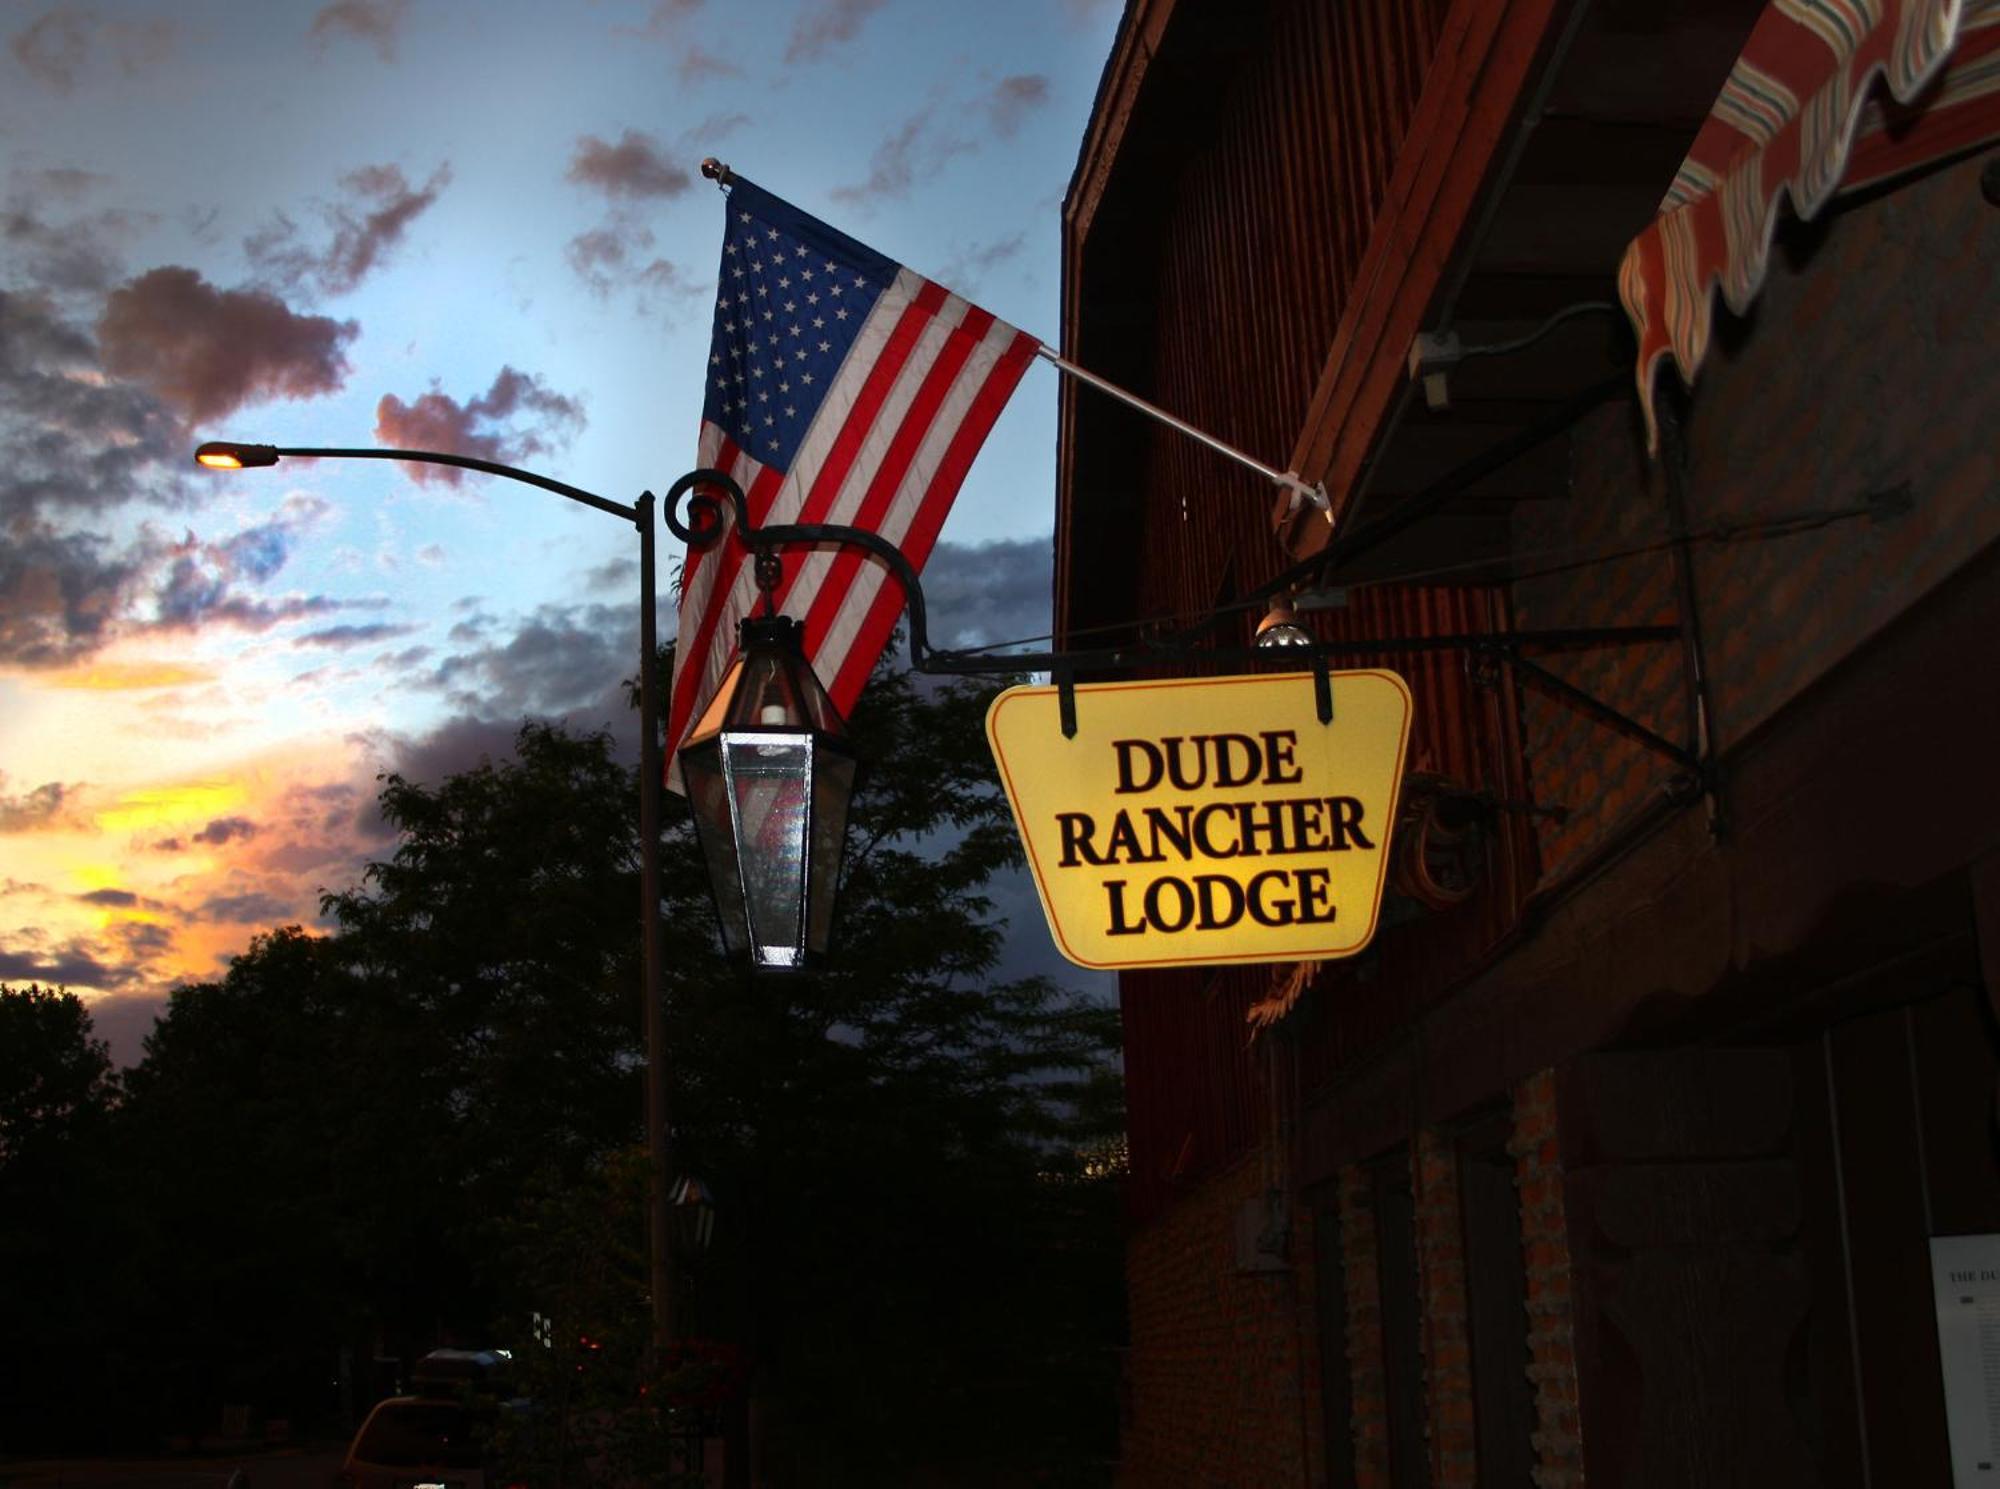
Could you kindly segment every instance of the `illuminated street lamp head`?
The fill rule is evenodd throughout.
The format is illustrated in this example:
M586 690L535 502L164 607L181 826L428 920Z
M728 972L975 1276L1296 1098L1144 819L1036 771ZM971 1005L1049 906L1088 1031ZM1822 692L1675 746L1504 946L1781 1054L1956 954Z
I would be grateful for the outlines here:
M803 655L801 625L788 616L743 619L740 655L678 755L699 840L706 855L728 952L760 972L808 969L825 957L857 763L839 713Z
M195 453L196 462L209 469L226 470L273 466L279 462L279 455L276 446L213 441L200 445Z

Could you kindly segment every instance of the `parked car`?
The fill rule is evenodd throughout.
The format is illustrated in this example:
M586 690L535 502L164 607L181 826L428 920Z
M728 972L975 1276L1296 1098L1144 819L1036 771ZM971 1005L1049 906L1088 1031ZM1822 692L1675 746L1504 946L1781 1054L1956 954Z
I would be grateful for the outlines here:
M405 1396L386 1399L375 1406L356 1435L334 1483L346 1489L488 1489L488 1435L474 1409L457 1400Z

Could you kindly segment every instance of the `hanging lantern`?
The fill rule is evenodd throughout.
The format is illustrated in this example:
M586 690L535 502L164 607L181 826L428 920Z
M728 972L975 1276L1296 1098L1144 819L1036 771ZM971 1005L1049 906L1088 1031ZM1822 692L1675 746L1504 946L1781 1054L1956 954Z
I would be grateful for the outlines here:
M669 1203L673 1214L677 1243L676 1252L684 1261L698 1257L706 1252L713 1238L716 1218L716 1209L712 1192L703 1180L693 1174L685 1174L676 1181L669 1193Z
M768 616L743 620L739 656L678 756L721 919L727 951L757 970L799 970L819 961L827 947L856 765L840 716L802 653L801 626L789 617Z

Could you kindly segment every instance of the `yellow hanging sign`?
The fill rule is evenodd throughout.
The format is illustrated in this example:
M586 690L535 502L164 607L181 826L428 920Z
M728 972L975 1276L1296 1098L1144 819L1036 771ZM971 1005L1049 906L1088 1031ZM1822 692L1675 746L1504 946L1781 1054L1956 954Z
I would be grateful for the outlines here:
M1412 712L1410 691L1399 675L1380 670L1330 672L1332 719L1319 721L1312 673L1076 685L1076 733L1064 738L1055 686L1017 687L1001 693L988 710L986 730L1056 945L1073 963L1100 968L1333 959L1353 955L1372 939L1380 906Z

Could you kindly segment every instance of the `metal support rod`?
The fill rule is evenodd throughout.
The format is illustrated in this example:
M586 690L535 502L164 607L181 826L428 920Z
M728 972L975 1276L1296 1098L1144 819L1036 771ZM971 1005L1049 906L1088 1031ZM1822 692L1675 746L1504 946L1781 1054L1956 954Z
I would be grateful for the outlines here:
M1856 1305L1856 1285L1840 1118L1840 1101L1830 1026L1821 1031L1822 1068L1824 1072L1836 1209L1838 1214L1843 1283L1845 1292L1847 1332L1855 1403L1854 1418L1860 1451L1860 1475L1863 1489L1872 1489L1872 1469L1867 1424L1865 1376Z
M1726 834L1727 824L1719 788L1710 691L1689 530L1689 509L1686 485L1686 454L1678 411L1669 397L1658 401L1656 406L1671 536L1674 540L1673 569L1682 632L1683 674L1690 751L1699 761L1700 784L1705 798L1710 835L1718 841Z
M1685 768L1699 774L1703 764L1690 752L1525 657L1510 654L1508 663L1536 683L1563 698L1595 720L1664 756Z
M1309 485L1294 472L1280 470L1210 435L1142 398L1077 365L1043 344L1036 347L1036 355L1072 376L1194 439L1215 451L1263 475L1274 483L1289 488L1294 494L1294 511L1301 500L1308 501L1331 521L1330 502L1323 486Z
M656 588L655 496L647 490L637 502L635 521L640 537L640 890L643 1020L646 1049L645 1113L648 1160L648 1246L653 1350L657 1361L673 1337L671 1231L668 1198L671 1152L663 991L659 876L660 815L662 783Z

